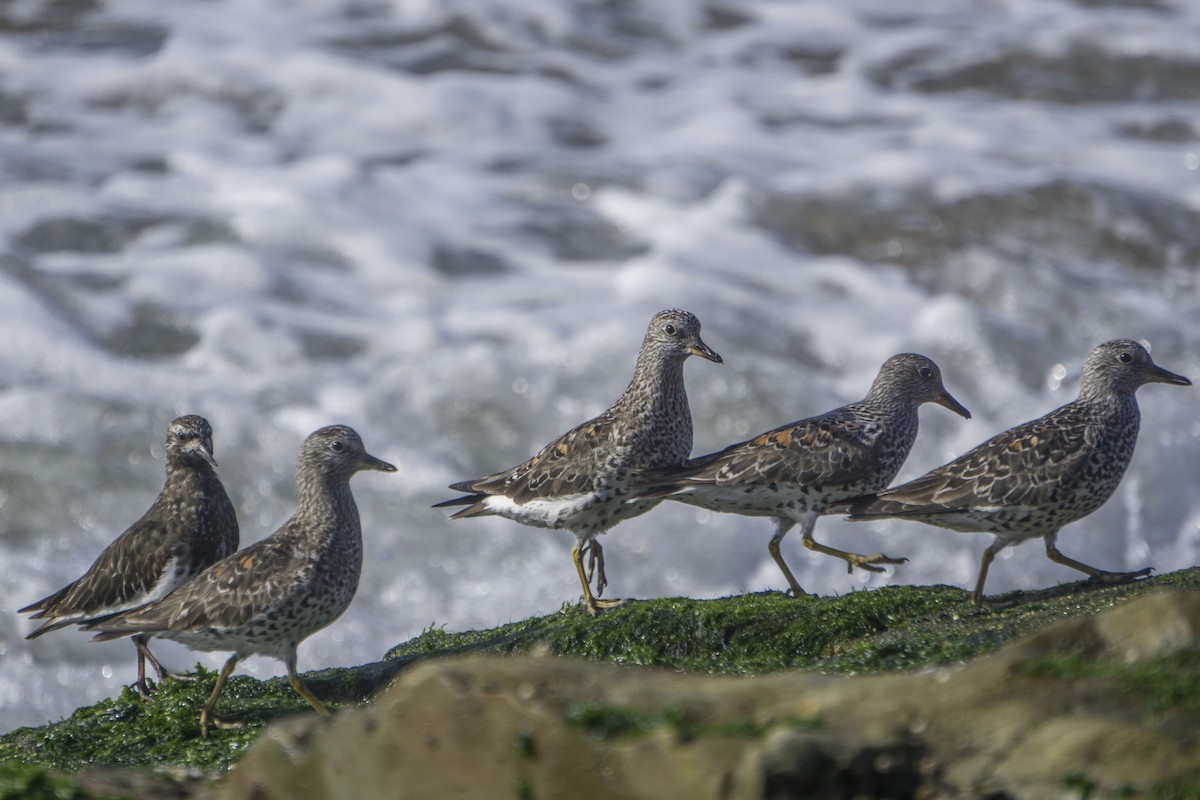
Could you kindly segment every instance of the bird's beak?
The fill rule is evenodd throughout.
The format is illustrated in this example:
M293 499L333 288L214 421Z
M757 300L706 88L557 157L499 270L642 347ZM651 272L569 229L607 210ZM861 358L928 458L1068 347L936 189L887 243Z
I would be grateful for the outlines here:
M967 408L958 401L947 391L943 389L942 393L935 402L943 406L966 419L971 419L971 414Z
M203 439L186 445L187 448L199 454L203 460L215 469L218 466L212 453L213 449L212 443L210 439Z
M1184 386L1192 385L1192 383L1188 378L1169 371L1154 364L1148 373L1148 381Z
M360 468L363 469L387 472L396 472L397 468L393 465L369 454L364 453Z
M701 357L718 364L723 363L722 357L697 338L695 344L689 346L688 350L693 355Z

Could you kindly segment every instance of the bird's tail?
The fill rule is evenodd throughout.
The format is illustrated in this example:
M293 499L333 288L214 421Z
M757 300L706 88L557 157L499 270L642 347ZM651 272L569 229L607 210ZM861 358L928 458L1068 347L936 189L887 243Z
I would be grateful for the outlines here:
M22 608L18 609L18 613L38 612L31 615L31 619L42 619L54 615L53 609L75 586L77 582L73 582L56 592Z
M149 603L138 607L86 621L80 626L83 631L97 632L90 641L97 642L108 641L143 633L150 633L162 630L164 626L153 623L144 618L140 619L135 616L155 604Z
M461 505L469 505L478 502L482 496L478 495L465 495L460 497L450 499L432 505L431 508L438 508L451 507Z
M81 622L86 622L87 620L68 619L60 618L54 618L48 620L24 637L27 641L37 638L46 633L56 630Z
M469 506L451 515L450 519L459 519L480 516L494 515L493 511L487 507L486 502L488 495L482 494L471 494L441 502L432 506L436 508L449 507L463 505Z
M626 502L630 503L639 501L663 499L683 492L687 488L676 484L656 484L636 485L632 487Z
M859 520L877 516L886 516L886 514L880 514L875 507L881 502L876 495L871 494L836 502L827 507L822 513L826 515L841 515L853 520Z

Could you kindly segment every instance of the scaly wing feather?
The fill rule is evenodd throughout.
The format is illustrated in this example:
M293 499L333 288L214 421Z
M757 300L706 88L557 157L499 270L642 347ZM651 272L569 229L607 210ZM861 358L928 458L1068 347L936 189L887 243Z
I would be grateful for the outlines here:
M880 468L881 453L873 444L880 430L875 423L857 420L849 406L825 414L785 425L715 453L697 458L679 466L645 471L639 482L651 488L648 496L665 496L688 486L716 485L733 488L744 485L780 484L785 485L826 486L851 484Z
M548 444L527 461L506 471L476 479L453 484L450 488L470 494L438 504L434 507L474 504L469 508L456 514L454 518L475 515L476 507L486 496L499 495L508 497L519 505L534 499L587 493L594 490L595 474L616 433L615 420L606 413L569 431Z
M30 639L62 625L88 621L88 614L102 615L116 606L128 603L149 592L157 584L170 561L180 553L168 542L161 515L153 507L144 517L129 528L100 554L83 576L55 593L23 608L19 612L37 611L31 618L51 620L30 634ZM73 618L70 622L61 619L68 616Z
M307 555L288 534L290 523L280 531L209 567L165 598L147 605L89 625L86 629L101 631L93 640L103 641L137 633L218 629L244 624L273 610L281 597L277 584L282 580L293 583L311 579Z
M903 485L851 503L848 508L853 518L959 513L982 508L1034 508L1043 506L1071 493L1076 482L1084 477L1083 467L1096 449L1097 429L1079 418L1072 407L1067 406L1044 417L1013 428L992 438L955 460Z

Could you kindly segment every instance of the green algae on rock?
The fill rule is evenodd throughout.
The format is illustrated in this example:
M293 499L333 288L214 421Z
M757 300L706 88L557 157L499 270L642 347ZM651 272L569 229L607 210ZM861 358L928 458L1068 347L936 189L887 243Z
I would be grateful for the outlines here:
M383 660L353 668L324 670L305 674L306 683L324 700L347 706L365 701L397 675L422 661L469 653L513 654L546 652L618 664L654 666L695 673L761 675L802 668L842 674L872 673L959 664L1064 619L1098 614L1135 597L1169 588L1200 589L1200 569L1190 569L1119 586L1094 586L1085 582L1000 598L1017 601L1013 606L979 610L973 608L963 590L944 586L895 586L834 597L789 598L773 592L709 600L674 598L634 602L594 619L577 606L483 631L447 632L434 625L412 640L391 650ZM146 701L130 691L77 711L64 720L0 735L0 762L18 761L72 772L98 766L187 768L215 776L233 764L267 724L282 716L305 712L307 708L280 677L263 682L242 674L233 677L217 711L237 714L249 724L244 729L215 731L208 739L200 738L196 720L216 675L202 669L196 682L167 682ZM1171 698L1172 683L1200 682L1196 663L1181 654L1154 691Z
M1107 611L1064 618L967 664L849 677L794 669L753 677L617 666L573 657L478 654L424 661L404 672L368 706L350 710L331 721L302 717L282 723L257 742L219 787L221 800L286 800L306 791L333 800L374 796L388 787L403 787L406 800L455 796L633 798L687 797L738 800L783 797L991 797L1186 798L1200 794L1200 722L1189 703L1200 675L1200 592L1154 592ZM1080 659L1096 674L1076 674Z
M261 681L241 675L230 680L230 693L225 702L238 708L250 724L244 729L230 730L218 738L200 738L196 717L216 678L216 673L200 668L193 682L165 681L148 700L127 687L117 696L77 710L68 718L36 728L21 728L0 737L0 759L39 763L70 771L96 766L127 767L179 766L205 770L222 769L234 762L267 722L286 714L296 713L307 707L281 680Z
M489 630L450 633L433 626L414 639L390 650L387 660L470 653L524 653L546 648L552 653L614 663L662 667L717 674L760 674L792 668L812 668L842 673L918 668L959 662L987 652L1063 618L1100 613L1130 598L1161 588L1200 589L1200 569L1195 568L1128 584L1103 586L1084 581L1040 591L1016 592L999 598L996 608L974 609L963 590L947 586L891 586L834 597L804 597L795 599L773 592L706 600L671 598L632 602L593 619L576 606L565 606L560 613L526 619Z

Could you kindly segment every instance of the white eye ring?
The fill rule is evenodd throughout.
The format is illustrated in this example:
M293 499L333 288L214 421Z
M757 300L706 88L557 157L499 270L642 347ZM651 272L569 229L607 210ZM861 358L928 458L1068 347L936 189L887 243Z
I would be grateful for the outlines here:
M664 331L669 335L676 335L676 327L672 324L668 323L668 324L664 326Z

